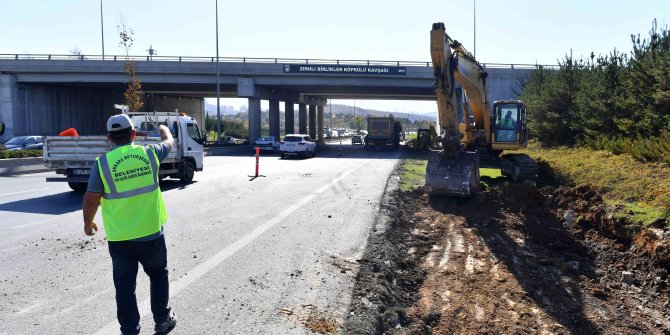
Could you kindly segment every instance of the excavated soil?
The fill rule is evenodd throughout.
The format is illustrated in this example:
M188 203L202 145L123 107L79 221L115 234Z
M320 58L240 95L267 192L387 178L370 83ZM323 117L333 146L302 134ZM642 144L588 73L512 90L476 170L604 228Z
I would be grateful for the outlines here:
M398 191L388 197L383 211L387 224L378 226L370 238L366 252L360 263L350 314L341 331L349 334L670 334L670 292L668 288L668 271L670 267L670 233L654 227L637 231L626 228L626 222L613 214L620 208L608 208L597 193L587 186L537 189L533 183L518 184L504 183L490 188L471 199L430 198L420 190L405 193Z

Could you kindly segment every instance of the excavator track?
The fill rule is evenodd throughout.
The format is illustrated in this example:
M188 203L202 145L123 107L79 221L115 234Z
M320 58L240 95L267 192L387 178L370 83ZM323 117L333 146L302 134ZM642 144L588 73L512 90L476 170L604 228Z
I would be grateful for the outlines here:
M526 180L531 180L537 178L539 170L537 163L531 158L527 155L523 154L507 154L502 156L502 158L512 162L514 167L511 173L508 172L513 182L520 182Z

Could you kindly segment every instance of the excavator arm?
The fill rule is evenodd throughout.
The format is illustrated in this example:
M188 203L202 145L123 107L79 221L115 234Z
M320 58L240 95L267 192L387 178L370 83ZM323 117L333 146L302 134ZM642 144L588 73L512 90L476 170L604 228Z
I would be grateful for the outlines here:
M446 34L444 23L434 23L431 32L431 55L435 78L435 90L438 107L439 121L441 128L450 136L460 133L462 137L461 142L467 145L475 142L490 143L490 113L486 84L487 73L483 67L465 47L457 41L452 39ZM459 93L459 87L463 88L470 103L474 120L474 124L470 124L468 109L462 108L463 98ZM459 124L458 120L465 120Z
M490 140L486 137L490 126L490 113L486 95L485 70L461 44L447 35L443 23L434 23L431 32L431 56L435 79L434 87L438 108L438 119L441 130L440 140L443 150L431 150L426 171L426 190L430 195L471 196L479 189L479 157L477 153L466 151L468 144ZM475 124L470 123L469 113L463 106L463 88L469 97Z

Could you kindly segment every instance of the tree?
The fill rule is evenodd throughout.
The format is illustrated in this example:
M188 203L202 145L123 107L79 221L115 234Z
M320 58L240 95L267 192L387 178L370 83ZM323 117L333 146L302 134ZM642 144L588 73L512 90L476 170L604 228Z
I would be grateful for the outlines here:
M365 123L365 118L362 116L358 115L354 117L353 118L352 123L353 127L351 128L355 128L357 132L360 131Z
M134 36L134 31L126 25L125 19L121 18L120 23L117 27L119 30L119 35L120 39L119 46L121 46L125 49L126 55L126 62L124 65L124 70L127 76L127 78L125 82L127 86L124 96L126 103L130 112L136 112L142 109L143 106L141 81L136 78L136 63L130 60L129 53L134 41L133 34Z
M670 31L667 26L660 29L654 19L648 38L642 38L638 35L631 35L633 50L628 56L614 49L610 54L597 56L593 53L586 59L575 59L567 55L556 72L539 67L534 70L526 81L521 83L524 89L521 97L528 107L528 122L531 136L548 146L586 144L599 149L608 149L614 152L627 152L646 160L670 156L665 139L670 137Z
M83 59L83 54L81 50L76 46L74 46L69 49L69 52L72 57L72 58L79 59Z

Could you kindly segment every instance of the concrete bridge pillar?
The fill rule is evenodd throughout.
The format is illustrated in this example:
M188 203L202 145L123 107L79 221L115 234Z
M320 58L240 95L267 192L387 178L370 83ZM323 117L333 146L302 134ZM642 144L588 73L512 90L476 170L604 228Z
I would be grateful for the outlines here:
M307 111L306 104L300 102L299 107L299 121L298 119L299 127L299 133L302 134L306 134L307 132Z
M261 136L261 103L260 98L248 98L249 130L249 143L251 144L257 139Z
M324 106L320 104L317 108L316 112L317 116L316 115L317 121L317 138L319 142L323 142L324 140L324 130L323 132L324 126Z
M314 141L316 138L317 133L316 124L316 105L310 104L309 107L309 135Z
M16 82L16 77L13 75L0 75L0 121L4 123L6 128L3 136L0 136L0 144L21 132L16 130L14 123L14 111L19 108L20 104L18 98L18 92L19 94L18 86Z
M269 135L274 137L280 138L280 125L279 104L279 100L269 100Z
M295 132L294 127L294 102L292 101L285 101L285 134L291 134Z

